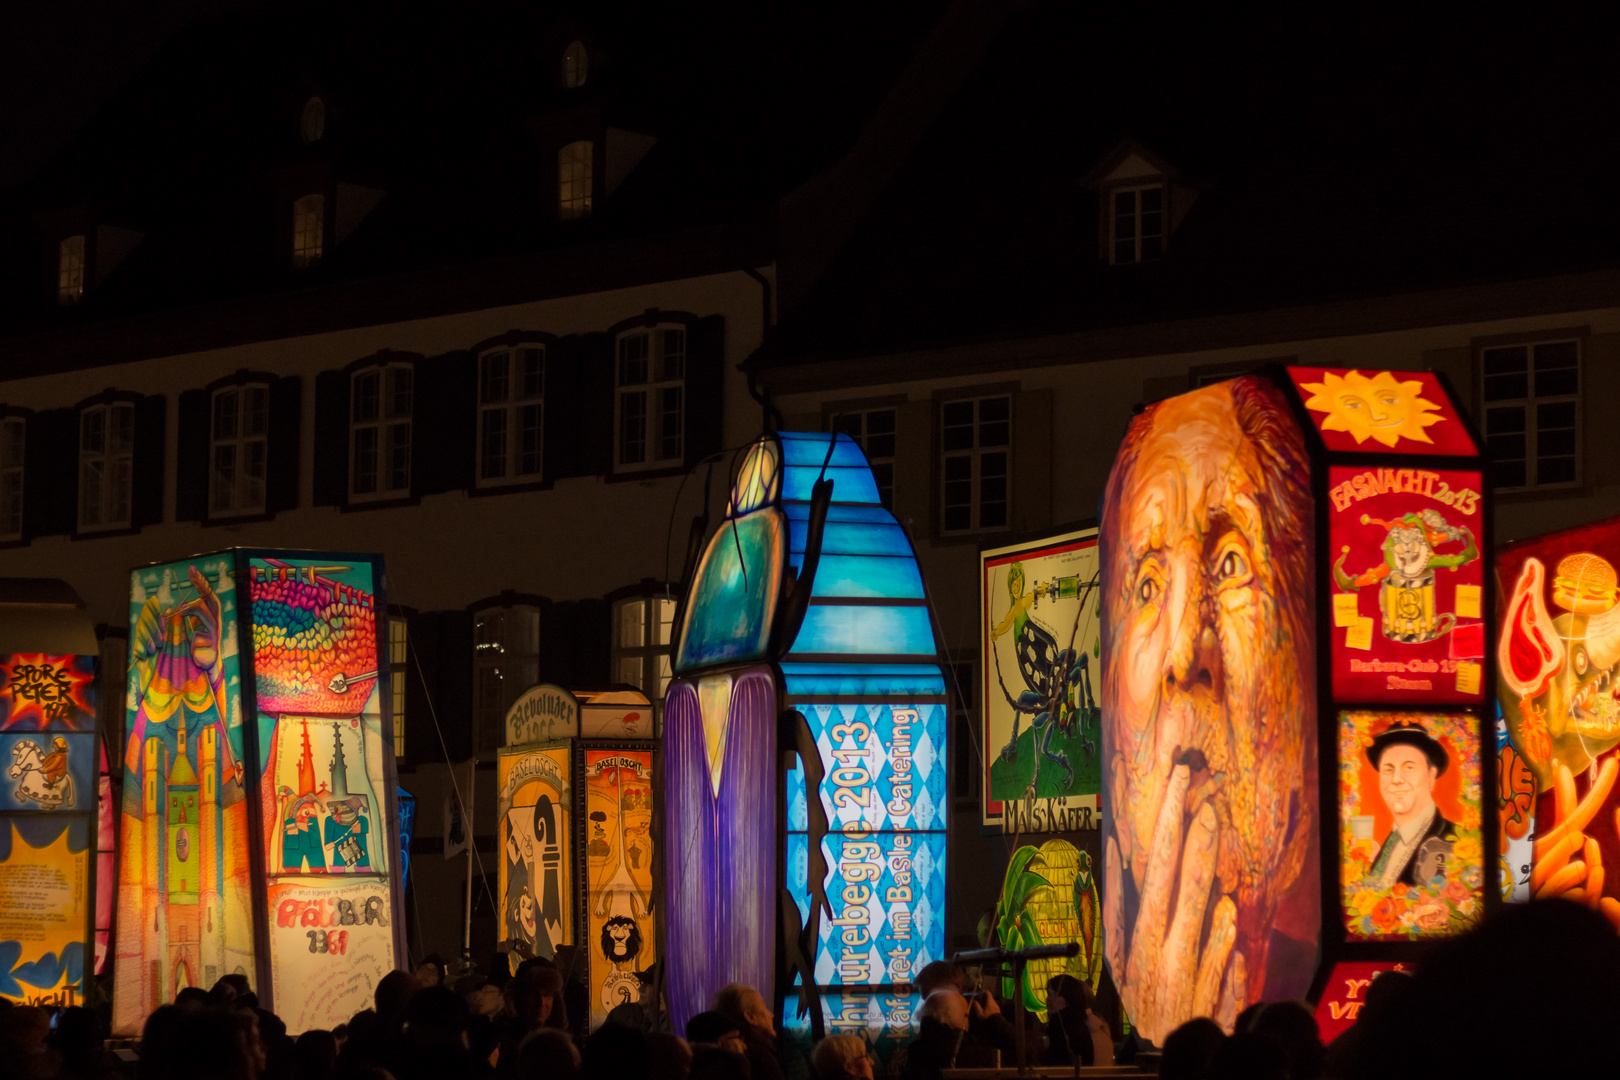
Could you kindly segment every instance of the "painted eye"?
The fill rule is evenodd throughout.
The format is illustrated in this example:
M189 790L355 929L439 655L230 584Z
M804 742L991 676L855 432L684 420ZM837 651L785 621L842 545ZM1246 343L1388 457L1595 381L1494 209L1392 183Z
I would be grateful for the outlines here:
M1149 603L1155 600L1158 594L1159 588L1158 584L1153 578L1144 578L1139 587L1139 598L1145 603Z
M1388 394L1381 396L1380 400L1386 405L1391 406L1399 404L1400 398L1396 395Z
M1235 551L1228 551L1223 558L1219 566L1218 575L1220 579L1227 580L1241 576L1247 573L1247 565L1241 554Z

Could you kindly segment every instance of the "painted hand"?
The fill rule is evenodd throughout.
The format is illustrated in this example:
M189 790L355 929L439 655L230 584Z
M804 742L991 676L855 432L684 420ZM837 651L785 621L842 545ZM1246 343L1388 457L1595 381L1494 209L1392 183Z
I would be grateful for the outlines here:
M1212 897L1221 832L1213 804L1201 800L1189 817L1186 805L1190 774L1187 764L1175 765L1155 822L1150 850L1137 856L1148 860L1141 887L1136 921L1128 949L1113 935L1106 940L1111 970L1125 973L1120 994L1134 1025L1148 1038L1159 1044L1176 1026L1193 1016L1213 1016L1227 1028L1243 1006L1246 966L1242 951L1236 951L1236 907L1230 896ZM1119 882L1124 871L1116 841L1110 838L1105 856L1109 880ZM1122 926L1122 889L1108 889L1107 925ZM1214 906L1207 938L1203 938L1205 917L1213 898Z

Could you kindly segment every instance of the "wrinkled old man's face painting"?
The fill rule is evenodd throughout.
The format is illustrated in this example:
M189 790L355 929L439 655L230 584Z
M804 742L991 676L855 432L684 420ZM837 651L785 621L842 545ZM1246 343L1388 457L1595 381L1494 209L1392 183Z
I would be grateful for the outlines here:
M1246 425L1230 383L1161 403L1137 422L1134 461L1123 450L1110 481L1104 520L1103 743L1112 825L1105 852L1105 912L1109 957L1133 1022L1157 1042L1189 1017L1238 1011L1262 990L1271 925L1282 896L1301 878L1316 797L1310 602L1307 595L1312 519L1302 445L1280 460L1269 440L1301 438L1267 383L1250 392Z

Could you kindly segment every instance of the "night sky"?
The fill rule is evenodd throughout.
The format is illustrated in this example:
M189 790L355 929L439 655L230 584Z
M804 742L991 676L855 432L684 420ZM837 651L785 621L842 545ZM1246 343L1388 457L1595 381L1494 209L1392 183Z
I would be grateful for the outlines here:
M0 5L0 189L23 182L56 151L174 34L199 12L243 10L263 5L264 0L12 0Z

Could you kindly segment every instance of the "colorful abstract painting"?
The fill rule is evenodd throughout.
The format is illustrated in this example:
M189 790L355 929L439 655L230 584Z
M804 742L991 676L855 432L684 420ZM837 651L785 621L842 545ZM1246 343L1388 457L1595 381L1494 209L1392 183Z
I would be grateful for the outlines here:
M129 656L119 851L119 912L115 950L114 1032L136 1034L148 1015L186 986L209 987L224 974L241 973L257 984L253 937L243 718L238 647L239 594L230 553L135 570L131 575Z
M385 798L393 792L391 744L378 691L376 566L367 559L317 560L254 556L247 560L251 607L251 641L259 757L264 767L256 785L263 829L273 1004L292 1032L333 1027L366 1006L380 980L395 967L394 853L397 822Z

